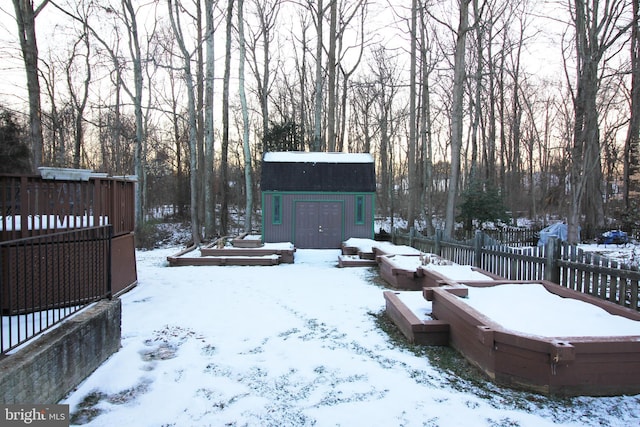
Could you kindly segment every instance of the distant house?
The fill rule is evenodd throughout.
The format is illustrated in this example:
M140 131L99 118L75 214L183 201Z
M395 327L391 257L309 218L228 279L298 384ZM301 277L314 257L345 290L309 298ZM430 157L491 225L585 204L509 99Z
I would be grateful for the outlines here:
M352 237L373 238L374 232L373 219L374 215L376 182L373 157L369 154L354 153L267 152L263 156L261 183L262 197L262 234L265 242L292 242L297 248L339 248L343 241Z

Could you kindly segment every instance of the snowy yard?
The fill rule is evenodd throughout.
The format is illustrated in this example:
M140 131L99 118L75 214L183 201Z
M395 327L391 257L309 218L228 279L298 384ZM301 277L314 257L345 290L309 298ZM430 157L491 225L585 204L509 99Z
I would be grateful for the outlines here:
M374 268L336 268L339 250L297 250L295 263L269 267L167 267L166 257L178 251L174 248L137 253L139 286L123 296L122 348L61 403L70 403L73 423L94 426L424 426L623 426L640 425L640 396L597 398L586 397L558 399L501 388L471 376L458 376L436 357L451 357L452 351L446 348L423 355L412 352L411 347L396 342L380 328L378 319L384 308L383 290Z

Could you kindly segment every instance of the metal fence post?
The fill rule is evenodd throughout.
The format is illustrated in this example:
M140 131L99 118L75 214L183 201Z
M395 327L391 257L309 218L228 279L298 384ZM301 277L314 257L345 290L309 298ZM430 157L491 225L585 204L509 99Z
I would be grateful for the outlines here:
M560 248L560 244L558 238L554 237L550 237L547 241L545 245L545 259L546 257L545 266L544 279L553 283L560 284L560 269L558 261L561 253Z
M410 227L409 234L409 246L414 247L415 233L415 229L414 227Z
M441 243L443 232L441 229L437 229L435 235L434 254L438 256L441 256Z
M110 301L113 297L112 284L112 265L113 249L112 245L113 237L113 226L108 224L107 235L107 242L106 265L106 274L107 272L106 281L107 279L106 288L106 296Z

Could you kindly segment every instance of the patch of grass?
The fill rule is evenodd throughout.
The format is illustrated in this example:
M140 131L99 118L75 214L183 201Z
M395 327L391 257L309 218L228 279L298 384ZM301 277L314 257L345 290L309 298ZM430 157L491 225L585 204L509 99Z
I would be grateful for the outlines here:
M445 373L459 378L466 381L470 381L476 383L486 383L486 379L480 371L469 363L466 359L455 350L448 346L429 346L409 343L406 338L384 311L377 313L368 313L375 318L376 325L389 336L391 342L397 347L406 349L419 357L425 357L429 359L430 364Z
M476 367L467 361L460 353L448 346L432 346L413 344L409 343L406 338L384 311L376 313L370 313L379 329L385 332L394 346L405 349L419 357L425 357L428 361L429 365L441 371L445 379L451 387L459 391L473 394L497 407L506 406L526 411L545 408L552 413L557 421L571 419L571 408L578 410L584 405L580 400L572 397L550 396L539 394L533 392L502 387L494 383L482 372ZM501 424L505 419L496 425L510 425L507 418L506 424ZM421 373L416 372L414 376L419 377Z
M103 412L101 409L96 408L96 406L101 400L105 399L106 395L100 392L92 392L86 396L78 406L78 409L70 415L70 423L73 425L81 425L89 423Z
M389 290L387 282L382 278L379 271L379 267L370 267L366 269L366 278L368 282L376 286L385 290Z
M76 411L70 414L70 424L75 425L83 425L89 423L103 413L103 409L97 407L101 401L107 401L108 403L118 405L125 404L135 399L140 395L148 391L149 385L146 381L132 388L124 390L116 394L108 395L102 392L96 391L90 393L79 403Z

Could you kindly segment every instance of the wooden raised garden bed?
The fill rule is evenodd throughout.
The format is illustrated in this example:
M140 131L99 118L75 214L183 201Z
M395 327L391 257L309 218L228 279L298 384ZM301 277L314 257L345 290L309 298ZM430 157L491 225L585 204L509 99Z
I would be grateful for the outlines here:
M397 255L401 256L406 255L408 256L419 255L423 252L410 246L403 245L383 244L386 242L379 242L382 244L374 245L373 247L373 251L376 259L381 256L388 255Z
M463 281L467 283L472 281L485 282L489 280L499 280L504 278L479 268L470 266L428 264L420 267L423 276L422 283L423 287L436 287L445 284L452 284Z
M482 283L467 283L467 288L447 287L425 289L425 294L432 300L432 316L449 324L449 343L478 367L490 378L503 385L549 394L568 395L612 395L640 393L640 313L588 295L547 282L508 282L493 281ZM601 308L606 311L605 315L620 316L631 321L638 321L638 334L616 336L615 331L609 336L592 336L585 334L556 336L538 335L514 329L493 319L472 306L475 297L472 292L466 299L455 295L450 291L455 290L462 294L475 288L506 286L523 286L541 284L548 293L563 297L566 304L579 301ZM521 310L517 317L531 316L529 323L540 321L546 316L545 307L529 305L531 313ZM515 301L495 301L494 306L506 308Z
M231 246L227 246L220 248L214 246L210 247L201 248L199 257L190 255L197 247L190 247L174 255L166 258L171 266L180 266L233 265L243 266L260 265L277 265L283 263L294 263L294 259L295 247L290 243L275 243L271 244L267 243L258 248L240 248Z
M447 345L449 340L449 324L443 321L434 319L420 319L400 298L397 292L389 291L384 291L384 295L386 307L385 312L407 339L410 343L426 345Z
M236 238L232 239L231 243L232 243L233 247L238 248L258 248L263 246L262 239L261 235L253 235L246 233L244 233Z
M342 254L338 256L338 266L342 268L343 267L373 267L377 266L377 262L375 260L364 258L362 258L358 255L346 255Z
M428 271L424 264L452 264L448 261L444 260L436 255L419 253L419 254L406 255L392 254L380 255L376 257L380 268L380 275L388 284L397 289L406 290L420 290L426 286L439 286L439 282L442 278L441 276L425 275Z

